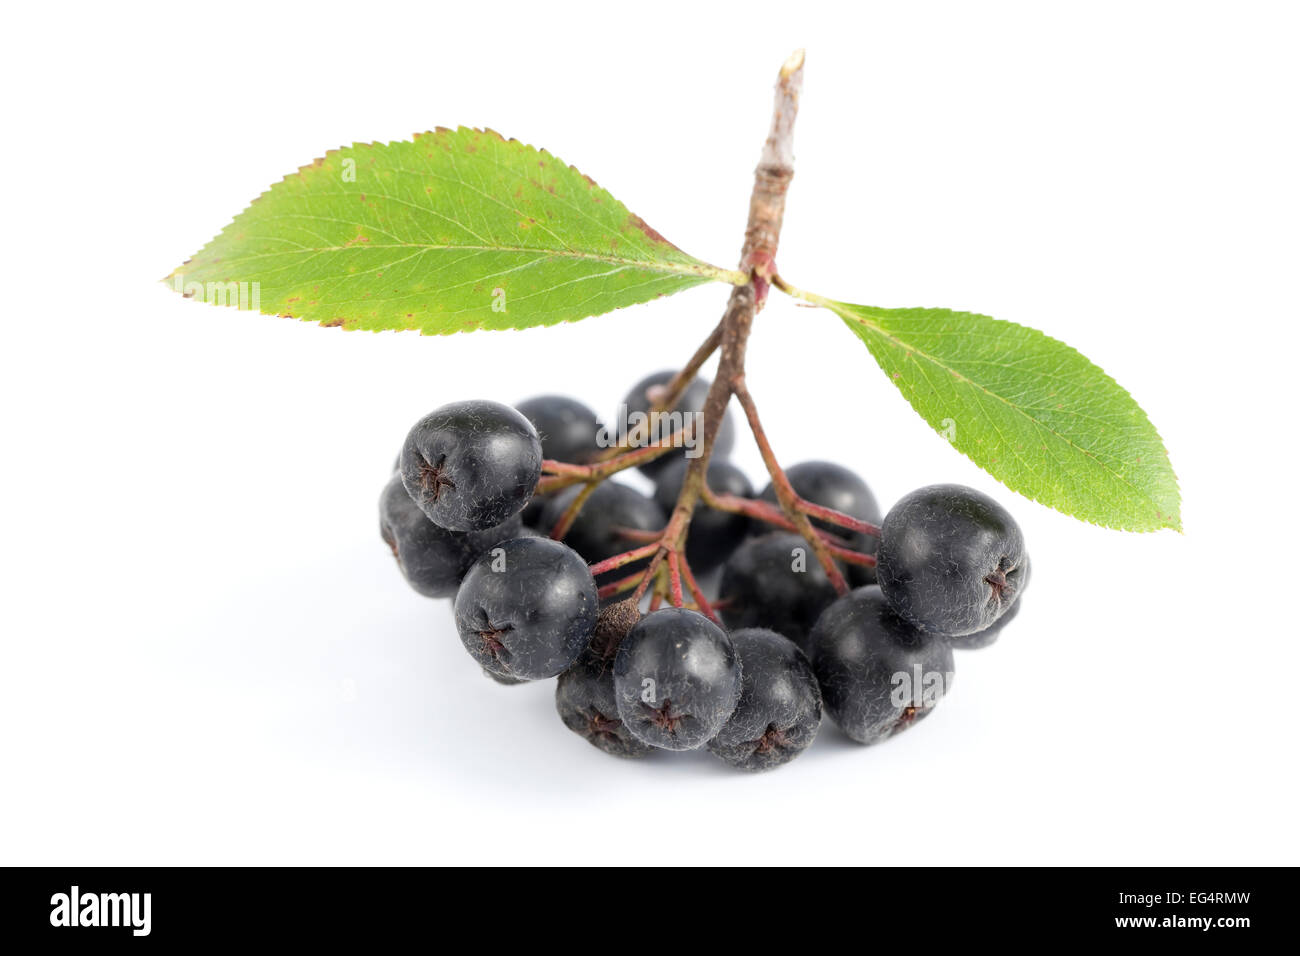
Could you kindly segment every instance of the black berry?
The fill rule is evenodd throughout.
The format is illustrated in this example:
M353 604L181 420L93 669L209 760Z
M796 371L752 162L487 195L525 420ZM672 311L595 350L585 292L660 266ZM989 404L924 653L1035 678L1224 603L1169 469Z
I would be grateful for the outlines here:
M480 557L465 576L455 600L455 619L460 636L468 652L486 669L500 675L523 679L538 679L555 676L570 666L588 645L598 614L596 587L584 560L565 544L538 536L508 540Z
M408 493L435 524L454 531L474 531L498 525L521 510L534 491L541 469L541 444L531 423L520 413L506 405L487 401L465 401L445 405L424 417L411 429L401 454L401 474Z
M557 395L546 395L529 399L514 406L534 425L540 438L543 458L562 462L582 464L588 462L599 452L598 437L601 427L594 412L577 400Z
M666 523L665 515L653 499L632 488L614 481L605 481L600 484L587 500L564 540L589 563L595 563L639 546L642 542L626 537L624 530L661 531ZM579 492L581 486L574 486L559 493L546 505L540 529L547 534L555 526ZM602 583L630 574L647 565L646 559L602 575Z
M741 689L741 671L732 643L724 631L701 614L684 608L665 608L643 617L628 633L619 646L614 661L614 682L618 712L627 729L642 742L668 750L698 749L717 734L736 707Z
M517 536L522 530L518 516L512 517L501 525L481 531L462 533L447 530L433 523L408 495L399 475L394 475L386 485L380 500L380 534L391 550L405 578L417 592L428 597L441 598L453 596L466 572L481 554L500 542Z
M951 682L954 667L951 649L941 637L920 631L896 614L877 586L865 586L838 599L821 615L809 639L809 657L820 685L827 714L851 739L863 744L876 743L910 727L930 713Z
M701 502L696 505L688 531L686 557L693 571L698 574L706 573L724 562L746 535L751 521L747 516L709 508ZM753 488L745 474L729 462L711 459L707 471L706 481L711 491L749 498L753 496ZM689 460L674 460L659 473L655 493L655 500L666 515L670 515L681 491Z
M769 770L791 761L812 743L820 726L822 705L820 689L808 659L792 641L769 629L744 629L731 632L730 637L741 665L742 687L740 698L735 710L719 732L707 745L709 750L731 766L748 771Z
M669 412L684 415L679 421L677 414L661 423L657 421L649 423L651 427L649 441L633 443L637 446L652 443L656 438L667 440L679 425L689 428L689 441L698 451L703 441L703 427L697 427L695 414L703 411L711 382L697 377L686 388L677 404ZM652 393L672 380L676 373L670 370L649 375L635 385L624 399L620 410L623 429L632 434L654 403ZM735 425L728 410L724 415L712 452L712 458L724 458L729 454L735 439ZM684 443L682 451L671 452L639 467L644 474L654 478L672 461L686 456L689 446Z
M724 565L719 590L722 618L730 629L758 627L774 630L804 647L809 632L820 614L836 597L834 588L812 550L801 536L794 532L775 531L745 540Z
M1027 557L1021 530L1006 509L984 494L960 485L933 485L909 493L892 508L883 522L877 569L879 583L886 597L900 614L921 629L948 636L968 635L989 628L1019 597L1028 577Z
M881 511L874 495L864 481L852 471L837 464L824 461L811 461L792 465L785 472L795 492L803 499L876 525L881 524ZM811 524L844 537L848 547L866 554L876 554L878 543L874 536L848 530L821 519L813 518ZM876 582L875 568L851 563L844 569L849 580L855 587ZM760 494L761 499L777 504L778 499L771 483Z
M579 661L559 676L556 688L556 708L564 725L604 752L621 757L639 757L655 749L630 734L618 714L612 663L587 650Z

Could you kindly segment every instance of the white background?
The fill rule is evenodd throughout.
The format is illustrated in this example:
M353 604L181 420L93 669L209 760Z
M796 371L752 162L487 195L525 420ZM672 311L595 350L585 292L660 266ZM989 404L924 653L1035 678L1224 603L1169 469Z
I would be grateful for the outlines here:
M1297 731L1296 519L1297 13L1285 4L558 4L260 4L20 6L8 13L4 109L2 595L0 599L0 862L41 864L463 862L733 863L1300 863L1295 818ZM924 427L837 319L777 297L757 323L750 352L750 381L784 461L829 457L859 469L886 504L919 484L956 480L995 494L1022 522L1036 565L1023 614L992 650L959 656L953 693L926 723L877 749L852 746L828 723L814 749L773 775L735 775L704 754L621 763L561 727L549 683L502 689L483 678L456 641L448 606L406 588L377 532L376 501L404 432L419 415L448 400L569 392L608 416L632 380L684 360L719 317L727 290L717 286L558 329L436 338L346 332L189 303L156 283L283 173L351 140L392 140L437 125L488 125L574 162L684 249L715 263L734 264L777 67L796 45L809 51L780 269L796 285L855 302L972 309L1042 328L1091 356L1137 396L1163 434L1182 483L1186 534L1125 535L1084 525L1011 494ZM744 440L734 457L762 484L759 458Z

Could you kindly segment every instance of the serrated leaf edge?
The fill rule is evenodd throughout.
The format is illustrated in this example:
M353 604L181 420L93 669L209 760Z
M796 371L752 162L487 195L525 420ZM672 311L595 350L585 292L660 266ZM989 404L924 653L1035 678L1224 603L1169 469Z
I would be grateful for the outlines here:
M533 248L501 246L477 247L414 243L378 246L398 248L447 249L466 249L472 251L541 253L538 257L590 261L630 267L667 276L679 276L709 281L719 281L738 286L746 285L750 279L745 273L712 265L686 253L652 227L639 215L629 210L631 222L652 240L695 262L670 265L585 253L564 253ZM503 135L489 127L458 126L454 129L442 127L412 134L410 142L446 134L477 133L494 137L508 145L533 151L549 160L562 164L589 183L592 189L613 202L626 206L585 173L546 150ZM326 160L346 149L354 150L380 148L407 141L394 140L386 142L355 142L351 145L328 150L323 155L287 174L256 197L200 247L200 252L209 246L254 205L269 195L276 187L323 165ZM196 256L191 256L159 281L164 284L172 285ZM343 318L301 319L328 327L341 327L350 330ZM299 318L290 314L261 309L259 314L290 318ZM539 327L583 320L579 318L543 323ZM452 334L477 330L457 329L435 334ZM344 247L329 247L326 251L336 251ZM223 303L208 302L215 306Z

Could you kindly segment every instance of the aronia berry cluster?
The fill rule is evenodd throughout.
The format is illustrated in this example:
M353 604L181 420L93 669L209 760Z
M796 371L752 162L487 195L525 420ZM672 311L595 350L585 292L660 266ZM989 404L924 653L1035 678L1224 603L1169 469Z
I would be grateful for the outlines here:
M864 745L882 741L926 717L950 687L954 650L985 647L1014 615L1031 570L1021 530L1002 506L974 489L939 484L910 492L883 517L866 482L848 469L820 460L795 465L783 473L796 495L820 508L813 522L853 589L840 596L803 537L781 518L773 484L759 492L727 457L735 427L727 416L716 434L705 479L709 496L693 513L683 553L657 564L651 559L688 474L690 443L637 463L657 488L652 496L603 476L551 491L539 479L609 459L608 434L592 411L573 399L546 395L511 407L491 401L461 401L436 409L412 427L380 502L381 531L408 583L423 596L453 598L456 627L467 651L489 676L504 684L557 678L556 704L562 723L600 749L619 756L704 748L735 768L760 771L785 764L813 743L824 711L847 736ZM650 410L672 373L659 373L638 383L620 406L621 429ZM703 408L709 383L696 378L673 408L687 422ZM719 570L712 600L695 578Z

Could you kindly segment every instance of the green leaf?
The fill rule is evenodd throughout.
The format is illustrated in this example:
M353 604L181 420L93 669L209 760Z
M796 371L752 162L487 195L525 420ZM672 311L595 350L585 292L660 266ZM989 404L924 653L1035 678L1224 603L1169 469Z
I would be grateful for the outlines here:
M1179 489L1162 441L1144 412L1123 388L1076 350L1034 329L980 315L939 309L880 309L808 297L840 315L919 414L963 453L1014 491L1080 519L1124 531L1181 530Z
M353 329L384 330L417 329L428 335L482 329L518 329L575 320L646 301L712 280L744 283L745 275L705 264L681 251L588 178L550 154L491 132L462 128L418 135L413 141L357 145L332 152L281 181L257 199L212 241L167 278L177 290L197 298Z

